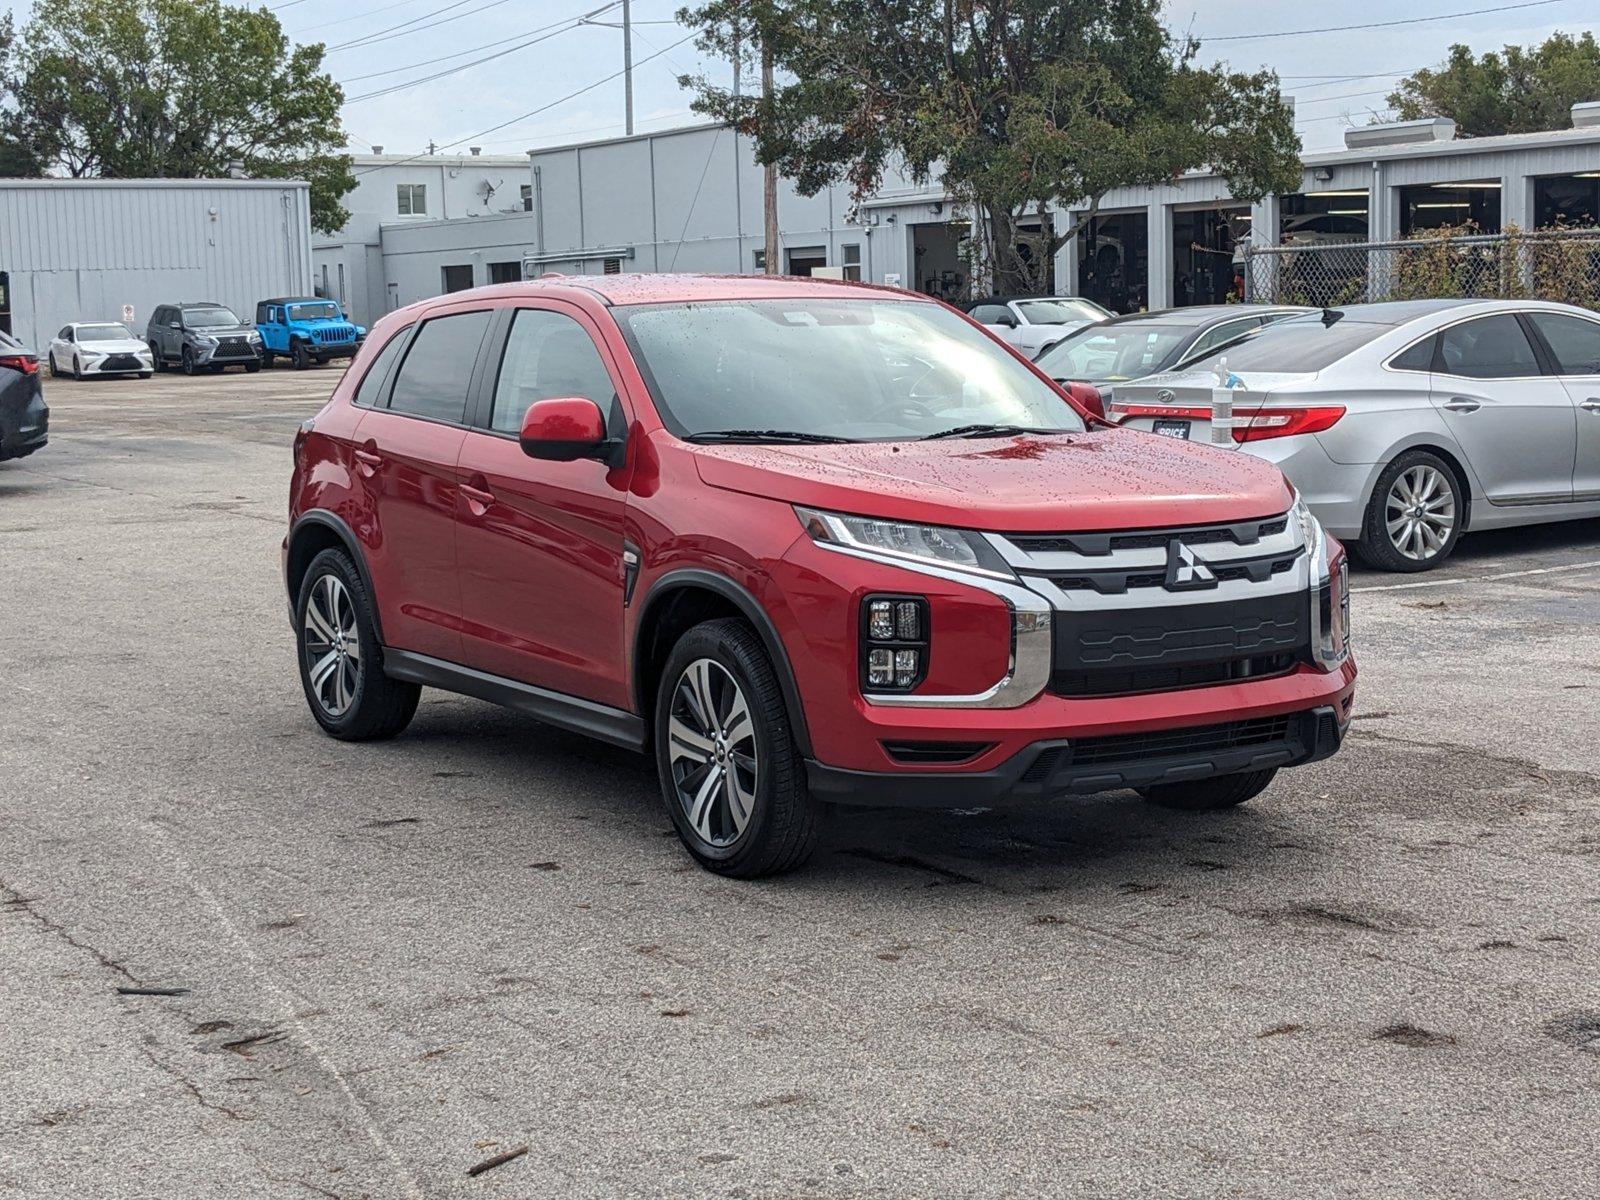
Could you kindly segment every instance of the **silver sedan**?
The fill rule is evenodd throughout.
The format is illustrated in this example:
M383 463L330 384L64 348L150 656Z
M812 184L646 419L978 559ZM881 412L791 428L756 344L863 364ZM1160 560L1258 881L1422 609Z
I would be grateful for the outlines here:
M1442 563L1464 531L1600 517L1600 315L1584 308L1533 301L1428 300L1351 306L1325 310L1272 325L1179 371L1114 386L1108 411L1113 420L1170 436L1223 443L1279 464L1329 531L1352 543L1365 561L1382 569L1420 572ZM1211 404L1220 375L1226 375L1233 402L1232 426L1213 439Z

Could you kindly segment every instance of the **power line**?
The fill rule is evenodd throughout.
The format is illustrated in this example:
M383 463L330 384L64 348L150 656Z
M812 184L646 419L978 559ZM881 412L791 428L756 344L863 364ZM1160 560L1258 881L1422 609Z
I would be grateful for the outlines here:
M465 144L538 115L599 87L620 77L626 71L617 71L525 113L477 132L444 144L437 149L447 149ZM690 41L697 35L692 32L665 49L638 61L635 66L648 62ZM424 158L427 154L416 154L393 163L383 164L383 167L394 166ZM358 176L384 168L374 167L354 173Z
M379 7L329 21L319 21L314 30L310 28L291 32L290 37L301 38L307 34L354 21L367 19L387 11L417 3L420 0L394 0L394 2Z
M343 85L423 67L433 66L445 61L499 46L552 29L564 22L557 22L553 24L526 31L457 52L361 75L343 77L339 82ZM604 12L616 7L622 0L612 0L607 5L593 12Z
M398 83L346 99L346 105L393 94L467 70L479 65L504 57L582 26L582 19L575 19L555 27L548 27L518 44L471 61L414 79ZM603 11L608 5L594 11Z
M453 22L467 16L472 16L509 2L511 0L495 0L464 12L457 12L452 16L440 16L461 8L473 0L454 0L454 2L392 26L326 48L330 52L354 48L363 48Z
M1526 0L1521 3L1421 17L1408 18L1389 21L1310 29L1282 30L1276 32L1229 35L1198 39L1202 42L1226 42L1319 34L1324 33L1384 28L1519 10L1565 2L1565 0Z

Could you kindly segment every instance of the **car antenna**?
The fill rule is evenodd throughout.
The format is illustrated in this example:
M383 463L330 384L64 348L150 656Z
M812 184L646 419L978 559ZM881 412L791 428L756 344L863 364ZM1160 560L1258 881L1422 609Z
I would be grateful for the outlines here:
M1330 327L1346 315L1342 310L1324 306L1322 313L1321 320L1325 327Z

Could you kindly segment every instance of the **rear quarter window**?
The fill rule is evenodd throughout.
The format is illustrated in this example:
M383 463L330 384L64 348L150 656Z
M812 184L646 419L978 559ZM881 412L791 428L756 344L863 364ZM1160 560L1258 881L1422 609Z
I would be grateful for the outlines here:
M383 386L410 330L409 326L398 331L389 339L369 362L356 390L353 403L365 407L375 407L379 405Z

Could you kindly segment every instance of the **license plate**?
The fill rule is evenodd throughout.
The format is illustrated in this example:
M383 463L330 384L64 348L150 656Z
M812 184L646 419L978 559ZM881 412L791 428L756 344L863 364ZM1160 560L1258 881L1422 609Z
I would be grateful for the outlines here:
M1182 440L1190 439L1191 423L1187 421L1177 420L1154 420L1153 425L1153 433Z

